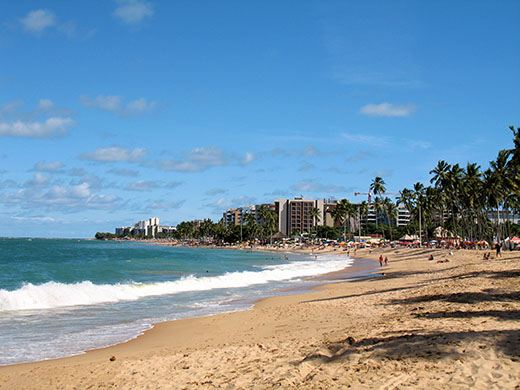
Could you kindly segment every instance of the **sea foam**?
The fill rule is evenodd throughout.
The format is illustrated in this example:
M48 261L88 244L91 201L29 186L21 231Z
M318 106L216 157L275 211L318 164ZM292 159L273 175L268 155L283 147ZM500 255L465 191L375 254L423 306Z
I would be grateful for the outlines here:
M47 309L85 305L90 305L138 300L143 297L173 294L194 291L204 291L218 289L238 288L278 281L286 281L340 270L351 265L353 260L347 257L334 255L321 255L315 260L297 261L262 267L260 271L229 272L218 276L211 276L197 277L193 275L185 276L177 280L157 283L137 283L95 284L90 281L85 281L69 284L52 281L38 285L27 283L18 289L11 291L0 289L0 311Z

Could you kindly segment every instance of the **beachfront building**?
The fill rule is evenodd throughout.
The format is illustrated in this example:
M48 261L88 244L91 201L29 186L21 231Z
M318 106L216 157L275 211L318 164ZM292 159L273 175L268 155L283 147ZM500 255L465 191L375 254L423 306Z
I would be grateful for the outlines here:
M282 199L274 201L275 211L278 216L278 228L280 232L288 236L291 236L292 232L297 231L301 233L308 232L314 227L316 221L316 225L323 225L324 221L323 215L325 208L325 204L324 200L304 200L306 199L296 197L295 199ZM321 215L319 219L315 221L311 215L311 210L314 208L319 208Z
M232 209L226 210L223 214L223 218L226 225L230 224L236 226L240 225L241 221L241 209L239 208L234 208Z
M246 223L245 215L250 214L255 215L255 219L257 218L256 214L257 206L253 205L249 205L251 206L246 206L230 209L223 213L223 218L226 224L230 224L235 226L239 226Z
M411 216L409 211L406 207L402 205L398 205L396 208L396 219L389 220L389 219L385 212L381 211L380 212L376 212L374 204L370 204L369 206L367 215L361 219L361 226L365 227L369 224L390 224L397 226L406 226L410 222Z
M115 235L119 237L128 236L126 235L131 235L134 229L133 227L129 227L125 226L123 227L119 227L115 229Z
M396 212L397 216L396 225L399 226L407 226L411 219L411 214L409 210L403 205L398 205L397 208Z
M275 212L275 204L273 203L265 203L263 204L258 204L253 207L255 207L255 211L256 223L259 225L263 226L265 222L262 217L260 212L262 208Z
M497 211L490 212L486 215L491 221L492 223L496 223L498 219L499 224L507 223L505 222L509 221L516 224L520 224L520 214L510 210L499 210L497 214Z
M136 235L149 236L154 237L159 231L159 217L152 217L151 219L138 221L133 227L124 227L116 228L115 231L116 236Z
M166 235L175 233L176 232L176 228L175 226L161 225L159 227L158 225L157 233L162 233L166 234Z
M153 237L157 234L159 225L159 218L157 217L152 217L151 219L145 220L139 221L139 222L135 224L135 228L142 234Z
M340 222L335 221L333 217L333 211L336 206L337 206L338 202L337 200L329 199L324 200L324 206L323 210L322 221L323 222L321 225L332 227L341 225L338 223Z

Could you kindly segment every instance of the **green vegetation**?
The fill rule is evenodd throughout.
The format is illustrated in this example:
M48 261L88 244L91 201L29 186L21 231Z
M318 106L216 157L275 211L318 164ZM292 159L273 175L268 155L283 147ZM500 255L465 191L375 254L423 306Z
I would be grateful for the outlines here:
M451 165L442 160L429 173L433 175L430 181L431 186L426 187L421 183L414 184L413 189L404 188L400 193L399 202L405 205L412 214L411 226L418 232L418 223L422 224L427 238L432 236L433 229L440 226L453 234L464 239L473 241L481 239L492 240L495 236L500 240L518 231L518 226L507 220L511 212L520 213L520 128L511 127L513 134L514 149L500 150L496 159L490 162L490 167L483 171L476 163L467 163L466 167L462 167L457 164ZM489 217L492 213L495 217L494 225Z
M112 233L106 232L98 232L95 234L95 238L99 240L105 240L112 239L116 238L116 235Z

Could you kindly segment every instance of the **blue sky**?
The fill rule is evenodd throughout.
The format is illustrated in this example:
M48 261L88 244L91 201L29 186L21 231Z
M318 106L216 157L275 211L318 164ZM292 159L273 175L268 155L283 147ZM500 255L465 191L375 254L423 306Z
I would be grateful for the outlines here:
M225 1L93 0L68 2L52 1L3 2L0 11L0 236L86 237L156 215L165 225L207 216L217 221L227 208L302 195L306 197L363 200L353 192L366 190L375 176L383 176L388 191L396 192L418 181L429 182L429 172L441 158L452 163L477 162L486 168L499 150L512 146L509 125L520 125L520 34L517 27L520 11L519 1L365 1Z

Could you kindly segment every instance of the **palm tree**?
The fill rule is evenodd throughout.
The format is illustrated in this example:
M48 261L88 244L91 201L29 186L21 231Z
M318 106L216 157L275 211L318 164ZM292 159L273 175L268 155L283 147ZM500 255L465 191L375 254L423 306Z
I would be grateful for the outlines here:
M350 216L353 214L352 205L347 199L343 199L338 202L337 207L339 210L342 222L344 229L344 237L346 240L346 223L348 219L350 224ZM349 229L350 231L350 227L349 225Z
M413 194L416 208L416 212L418 209L419 229L419 238L422 246L422 210L425 200L424 196L425 188L423 184L417 181L414 185L414 190Z
M264 230L270 238L270 242L272 245L272 236L277 228L278 224L278 217L275 211L271 210L264 206L261 206L259 210L259 216L263 222L263 226Z
M368 203L365 201L363 201L359 204L358 208L360 223L361 225L361 220L364 218L368 215L369 207Z
M509 190L507 181L508 175L507 165L509 156L509 151L505 150L500 150L496 159L496 160L489 162L494 176L496 194L494 200L496 204L497 224L497 238L500 242L501 237L500 226L500 205L504 202Z
M374 203L374 207L376 224L376 229L378 226L379 217L383 209L382 201L380 197L378 195L375 199ZM384 232L383 230L383 234L384 236Z
M320 209L316 207L312 207L310 211L309 210L309 214L313 219L313 227L316 228L317 224L320 222L321 218L321 211Z
M380 177L375 177L375 178L370 185L370 191L375 195L384 194L386 191L385 183L383 179Z
M457 221L458 221L459 211L461 207L461 197L463 170L458 164L454 164L451 168L447 175L447 200L449 207L451 215L452 221L452 228L454 235L459 237L460 233Z
M510 169L519 170L520 168L520 126L515 129L514 125L509 127L513 134L513 142L515 147L513 149L509 149L508 151L511 156L511 158L508 164Z
M404 188L401 192L400 190L400 195L397 202L398 205L401 204L403 205L411 212L413 208L413 195L414 197L413 191L407 188Z
M334 221L334 225L341 224L343 224L344 213L344 209L341 207L340 203L337 203L334 207L334 208L329 211Z
M441 214L441 225L444 230L444 215L446 203L447 203L446 192L448 189L448 175L452 166L443 160L440 160L435 168L428 173L433 174L433 176L430 180L430 183L434 184L440 195L437 204Z
M205 218L201 223L199 229L199 233L201 238L205 241L214 235L215 228L214 224L212 220L208 218Z
M393 240L392 229L392 220L396 220L397 218L396 207L394 203L392 202L390 198L386 197L382 200L382 205L386 218L388 222L390 233L390 239Z
M253 213L247 213L244 218L247 232L247 235L248 239L254 239L259 237L261 231L260 227L257 222L256 217Z
M195 229L193 223L194 222L188 222L184 221L177 225L177 231L180 237L184 239L191 238L193 238L195 234Z
M430 179L430 183L434 183L436 188L446 189L448 180L448 174L451 168L450 164L446 163L444 160L440 160L435 168L428 173L435 175Z
M481 181L482 175L479 164L474 163L468 163L463 176L463 184L461 194L463 206L462 213L464 217L465 231L466 235L470 240L474 240L474 234L473 227L475 219L478 213L477 208L479 208L479 190L481 186Z

